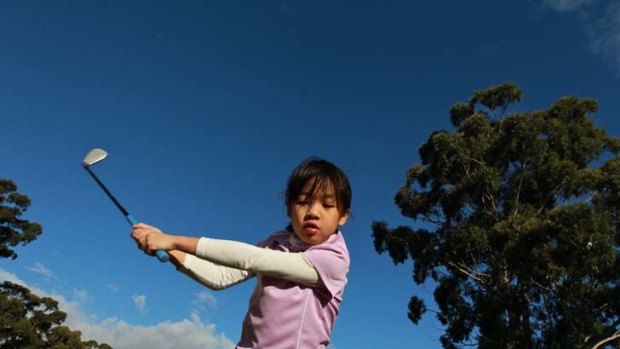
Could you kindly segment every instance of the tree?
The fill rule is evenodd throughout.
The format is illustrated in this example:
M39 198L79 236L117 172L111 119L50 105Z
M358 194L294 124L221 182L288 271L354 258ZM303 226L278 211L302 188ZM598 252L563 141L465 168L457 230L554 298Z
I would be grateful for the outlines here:
M454 104L449 113L455 131L435 131L419 149L420 162L408 168L406 182L395 195L395 202L404 216L412 219L420 227L400 226L391 229L385 221L373 221L372 228L375 249L379 254L387 252L395 263L403 263L410 258L413 262L413 281L420 284L430 278L435 282L434 299L438 307L436 318L446 327L440 340L445 349L475 345L479 348L588 348L619 347L620 301L620 141L594 125L590 117L599 107L595 100L573 96L558 99L548 110L508 113L509 107L521 99L522 91L511 82L476 92L468 102ZM428 309L422 298L415 295L410 299L408 317L416 325Z
M6 281L0 284L0 349L19 348L37 349L41 348L66 349L112 349L108 344L100 344L92 340L82 342L80 331L72 331L68 327L61 325L65 320L66 314L58 309L58 302L48 297L39 297L31 293L28 288ZM29 197L17 192L17 187L13 181L6 179L0 179L0 258L7 258L16 259L17 255L11 248L16 246L20 243L24 245L33 241L43 232L39 224L18 218L29 208L31 202Z
M33 241L41 234L42 230L40 225L20 218L29 207L31 202L29 197L17 192L17 187L13 181L0 178L0 258L9 258L14 259L18 256L11 248L20 244L25 245Z
M104 344L99 345L94 341L81 342L81 331L71 331L68 327L60 325L66 319L66 314L58 309L58 302L48 297L39 297L33 294L25 287L6 281L0 284L0 348L33 348L76 349L111 349L110 345Z

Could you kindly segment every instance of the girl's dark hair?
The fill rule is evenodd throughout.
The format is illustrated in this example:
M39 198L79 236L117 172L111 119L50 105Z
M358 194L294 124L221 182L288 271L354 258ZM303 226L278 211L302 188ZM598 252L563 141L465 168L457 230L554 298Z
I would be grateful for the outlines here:
M352 193L349 181L347 177L342 170L330 162L316 157L311 157L298 165L289 177L285 197L285 204L288 209L293 204L301 194L307 194L314 198L319 190L326 188L326 185L331 183L334 187L337 204L340 214L350 211ZM311 184L308 192L304 192L309 182Z

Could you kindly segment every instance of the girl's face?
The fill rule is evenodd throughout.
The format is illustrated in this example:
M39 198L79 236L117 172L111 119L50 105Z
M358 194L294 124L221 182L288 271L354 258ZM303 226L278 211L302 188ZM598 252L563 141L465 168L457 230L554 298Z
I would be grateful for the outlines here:
M333 185L328 182L318 188L314 194L308 192L310 188L310 183L305 187L303 192L292 202L288 208L288 212L295 235L306 244L315 245L326 241L337 231L338 227L345 224L349 214L348 212L343 213L339 212Z

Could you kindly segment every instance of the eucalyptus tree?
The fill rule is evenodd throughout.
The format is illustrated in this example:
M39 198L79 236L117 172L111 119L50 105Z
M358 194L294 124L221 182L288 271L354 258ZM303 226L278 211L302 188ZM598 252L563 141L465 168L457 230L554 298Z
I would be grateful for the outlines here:
M20 217L30 208L31 201L29 197L18 192L16 184L12 180L0 178L0 258L7 258L14 259L18 256L12 248L20 244L25 245L36 239L42 232L41 226L37 223L31 222Z
M59 310L57 301L49 297L40 297L34 294L27 288L8 281L0 283L0 349L19 348L43 349L47 348L62 349L112 349L108 344L99 344L94 340L82 341L80 331L74 331L61 324L66 320L66 313Z
M107 343L100 344L93 340L82 341L80 331L75 331L63 325L67 315L59 309L57 301L49 297L41 297L32 293L27 287L7 281L0 282L0 349L18 348L33 349L112 349ZM26 195L19 193L17 186L12 180L0 178L0 258L16 259L17 255L13 248L20 244L25 245L35 240L42 232L41 225L21 217L31 205L31 199Z
M547 109L530 112L511 112L511 106L521 100L522 91L511 82L475 92L469 101L454 104L449 113L454 129L433 132L419 148L419 161L406 170L406 180L395 196L395 202L404 216L412 220L411 225L391 227L384 221L374 221L372 227L375 248L378 253L387 252L395 263L413 262L413 280L417 285L433 279L436 318L445 326L441 341L444 348L475 346L479 348L591 348L618 347L620 316L620 156L620 140L594 125L592 118L598 107L596 100L574 96L560 98ZM407 316L415 325L430 308L420 296L412 295Z

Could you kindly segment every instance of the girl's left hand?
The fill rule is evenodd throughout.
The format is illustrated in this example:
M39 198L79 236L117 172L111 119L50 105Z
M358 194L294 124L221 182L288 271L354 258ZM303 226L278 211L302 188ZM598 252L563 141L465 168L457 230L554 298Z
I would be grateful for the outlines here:
M132 231L131 236L136 242L138 244L138 248L142 250L149 255L153 255L155 250L163 250L168 251L174 249L174 236L163 233L160 229L143 223L139 223L133 226L134 230Z

